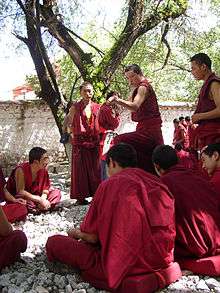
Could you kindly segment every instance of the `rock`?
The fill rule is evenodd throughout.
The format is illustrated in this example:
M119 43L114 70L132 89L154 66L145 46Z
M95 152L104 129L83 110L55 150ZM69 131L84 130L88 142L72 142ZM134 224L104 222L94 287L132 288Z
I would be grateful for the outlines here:
M78 289L80 290L76 289L72 292L77 293L86 293L86 290L84 289Z
M90 284L88 283L81 282L83 283L79 283L76 288L77 289L88 289L90 286Z
M72 293L73 292L72 289L71 285L69 283L65 288L65 293Z
M37 286L35 289L36 292L39 293L49 293L49 291L45 288L41 286Z
M209 292L210 291L208 286L206 284L205 280L201 279L198 284L197 283L196 289L201 290L204 292Z
M205 281L206 285L210 288L208 289L216 289L216 288L220 289L220 282L213 278L208 278L210 279L206 279Z

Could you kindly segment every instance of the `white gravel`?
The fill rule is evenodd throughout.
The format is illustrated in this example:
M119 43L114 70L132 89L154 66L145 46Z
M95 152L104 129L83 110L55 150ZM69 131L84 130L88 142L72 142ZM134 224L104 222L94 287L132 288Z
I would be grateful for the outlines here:
M79 274L76 270L58 263L54 264L48 263L45 253L45 245L48 237L58 233L64 234L69 227L78 226L85 214L88 208L87 206L74 206L74 201L69 199L69 192L65 185L66 172L58 175L51 174L54 187L59 187L62 191L62 202L59 209L51 213L42 214L37 216L28 215L26 222L15 223L14 228L23 230L26 234L28 239L28 247L26 252L22 254L22 258L26 263L16 263L11 267L3 269L0 276L0 292L5 293L22 293L26 292L33 293L69 293L73 292L82 293L106 292L101 290L97 290L81 279ZM189 272L185 272L186 275L181 278L178 282L172 284L168 287L160 292L186 293L187 292L220 292L220 278L204 277L196 276Z

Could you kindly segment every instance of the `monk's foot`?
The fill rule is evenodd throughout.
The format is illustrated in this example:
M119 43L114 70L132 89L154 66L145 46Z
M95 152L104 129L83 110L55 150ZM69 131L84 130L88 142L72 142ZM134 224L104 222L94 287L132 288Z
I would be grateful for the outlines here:
M84 200L77 200L75 204L76 205L88 205L89 204L89 200L88 202L85 198Z

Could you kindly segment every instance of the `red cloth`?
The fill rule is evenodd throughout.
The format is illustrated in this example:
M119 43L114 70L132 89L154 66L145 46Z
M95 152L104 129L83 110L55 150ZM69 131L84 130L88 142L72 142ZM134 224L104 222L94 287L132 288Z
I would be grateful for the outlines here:
M176 151L177 156L179 160L180 164L187 168L198 171L198 162L194 155L186 151L182 150L178 151Z
M133 100L137 92L138 88L141 86L146 86L148 93L144 101L136 112L132 112L132 120L138 123L136 129L136 131L119 135L120 136L115 137L113 143L115 144L122 143L120 142L131 144L135 148L137 152L138 162L138 167L152 173L156 173L155 172L151 159L153 150L157 145L163 144L163 140L161 128L162 121L161 120L159 109L156 96L154 91L150 84L144 79L134 91L132 96Z
M220 274L220 255L216 255L218 256L214 256L198 259L186 259L181 261L180 264L182 269L185 269L191 271L196 274L211 276L219 276Z
M81 225L81 231L89 233L93 233L97 235L101 245L95 246L83 243L64 236L54 236L54 238L49 238L47 245L47 252L49 260L58 260L79 268L83 271L83 276L89 276L90 281L96 286L107 290L109 288L112 290L118 288L126 277L134 278L139 275L146 274L150 274L167 267L173 260L173 254L175 234L174 211L174 203L173 198L166 187L162 184L158 178L139 169L133 168L127 168L119 173L112 176L101 183L94 197L88 212Z
M1 165L0 168L0 202L5 201L4 188L5 184L6 186L6 182L2 169Z
M113 138L117 135L114 131L119 125L120 120L118 115L114 116L113 113L111 106L105 103L100 107L98 115L98 119L100 130L100 156L101 160L105 160L105 155L109 149L113 144Z
M85 106L82 100L74 104L75 109L75 113L72 124L73 128L72 133L73 133L72 148L72 161L71 184L71 188L70 197L83 201L86 197L94 195L97 188L101 180L100 166L99 161L99 128L97 116L99 108L99 105L95 103L91 103L91 117L89 121L84 110Z
M36 178L33 182L32 178L31 165L27 162L26 162L19 165L15 168L13 169L11 174L8 179L7 184L7 189L13 196L17 197L21 197L17 192L16 188L16 184L15 173L18 168L21 168L24 174L25 186L25 191L26 191L32 194L40 196L42 195L43 190L48 190L49 192L47 198L53 206L60 201L61 197L61 195L60 190L51 188L48 171L46 169L42 169L37 172ZM37 207L36 206L36 205L33 201L29 200L27 200L27 205L28 209Z
M210 181L213 185L219 196L220 199L220 168L219 168L215 170L211 177Z
M207 121L201 124L196 128L195 129L193 133L193 148L197 150L200 150L209 144L216 143L220 143L220 122L215 122L211 120Z
M191 170L187 169L180 165L172 167L162 176L162 180L168 187L175 199L176 227L176 234L175 255L177 259L190 257L199 258L218 254L220 251L220 224L219 201L219 195L214 190L210 182L198 175L194 174Z
M195 130L193 137L194 140L193 145L194 148L200 150L205 146L212 143L220 142L220 118L214 118L216 119L202 120L198 122L199 125ZM199 94L197 107L195 113L203 113L211 111L215 109L216 105L214 101L209 99L209 93L211 84L213 81L218 82L220 83L220 78L218 77L213 73L209 76L209 77L204 83L201 89Z
M27 207L24 205L17 203L11 203L7 204L6 203L3 207L2 205L2 210L3 210L7 218L10 223L13 223L17 221L23 221L25 220L28 213Z
M0 270L7 266L11 265L12 264L20 258L20 253L25 251L27 247L27 240L26 236L23 231L15 230L5 237L0 237Z

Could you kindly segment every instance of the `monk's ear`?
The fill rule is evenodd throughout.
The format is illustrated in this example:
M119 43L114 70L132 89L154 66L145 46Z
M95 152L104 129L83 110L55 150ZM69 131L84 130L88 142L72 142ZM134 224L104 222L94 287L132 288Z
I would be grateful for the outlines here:
M220 160L220 154L216 151L214 151L212 156L215 161L216 161Z
M157 174L157 175L161 176L161 169L159 165L155 163L153 163L154 165L155 170Z

